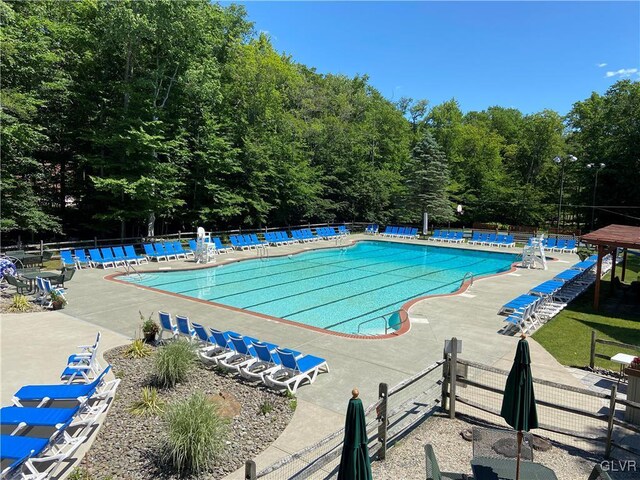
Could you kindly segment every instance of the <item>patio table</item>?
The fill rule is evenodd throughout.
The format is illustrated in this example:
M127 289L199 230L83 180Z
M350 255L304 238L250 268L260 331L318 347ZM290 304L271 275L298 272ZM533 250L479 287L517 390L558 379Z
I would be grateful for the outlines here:
M36 278L51 279L59 276L61 272L44 271L42 272L31 272L23 273L17 272L20 278L28 281L30 286L29 292L31 293L35 290L34 286Z
M491 457L474 457L471 462L474 480L515 480L516 476L516 459ZM520 478L528 480L557 480L557 477L553 471L544 465L535 462L521 461L520 466Z

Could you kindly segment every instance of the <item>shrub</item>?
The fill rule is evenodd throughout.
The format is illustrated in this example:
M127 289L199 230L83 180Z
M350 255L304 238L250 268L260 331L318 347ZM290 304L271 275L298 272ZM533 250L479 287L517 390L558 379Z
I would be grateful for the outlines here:
M197 474L208 469L223 451L228 422L217 414L217 406L213 403L202 393L195 393L186 400L172 405L168 408L165 416L166 432L161 451L162 460L177 470L179 474L188 473Z
M164 388L171 388L184 380L194 365L196 360L196 355L195 346L187 341L179 339L160 348L157 353L155 360L154 373L157 384Z
M143 387L142 392L141 399L135 402L130 409L131 413L142 415L158 415L164 411L164 402L159 398L157 389L152 387Z
M19 313L24 312L28 312L31 308L28 298L23 295L17 294L13 296L11 305L7 308L11 312Z
M147 357L152 353L152 349L145 343L143 339L135 338L125 352L125 355L131 358L137 359Z
M272 412L274 407L273 408L273 404L270 401L266 400L260 405L259 410L262 415L267 415L267 414Z

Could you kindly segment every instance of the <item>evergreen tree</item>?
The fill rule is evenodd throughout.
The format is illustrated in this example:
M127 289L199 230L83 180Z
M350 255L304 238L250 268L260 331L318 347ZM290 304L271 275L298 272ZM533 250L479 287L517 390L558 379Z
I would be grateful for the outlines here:
M414 147L406 176L406 180L408 187L409 199L407 211L411 213L411 220L420 221L423 213L427 212L431 221L437 223L451 221L454 217L453 209L447 197L447 187L449 183L449 175L447 158L431 134L427 131L420 142Z

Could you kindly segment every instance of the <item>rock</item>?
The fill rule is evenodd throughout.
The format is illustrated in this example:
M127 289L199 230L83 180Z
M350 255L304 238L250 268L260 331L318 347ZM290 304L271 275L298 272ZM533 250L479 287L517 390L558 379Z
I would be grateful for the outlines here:
M209 397L211 402L217 405L218 409L218 413L221 417L230 419L239 416L242 410L242 406L241 405L233 394L227 391L221 391L217 395Z
M537 451L547 452L548 451L552 448L552 445L550 441L542 437L540 437L536 435L532 435L532 447Z
M472 441L473 437L473 433L472 429L465 429L460 432L460 434L464 440L468 441Z

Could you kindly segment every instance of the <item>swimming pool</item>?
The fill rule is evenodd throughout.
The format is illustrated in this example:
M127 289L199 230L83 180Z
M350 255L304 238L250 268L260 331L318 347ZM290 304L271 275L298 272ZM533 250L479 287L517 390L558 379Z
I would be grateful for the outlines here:
M361 241L352 246L309 251L296 255L250 260L200 270L145 273L139 278L125 276L120 279L156 289L255 312L322 329L349 334L371 334L384 333L384 319L377 318L396 311L406 302L420 296L452 293L458 290L465 275L470 272L476 277L507 271L516 259L514 254L487 252L426 245L418 245L378 241Z

